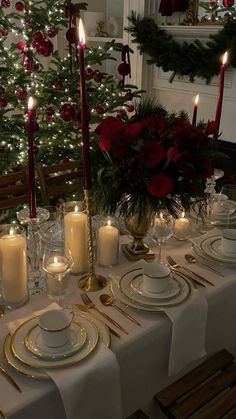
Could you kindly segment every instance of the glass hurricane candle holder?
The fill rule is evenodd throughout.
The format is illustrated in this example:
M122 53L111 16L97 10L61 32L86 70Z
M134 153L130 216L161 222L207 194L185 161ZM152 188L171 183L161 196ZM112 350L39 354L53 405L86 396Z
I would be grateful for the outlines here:
M100 225L98 229L97 236L97 261L101 266L108 267L114 266L118 263L119 247L119 231L115 224L115 220L110 217L108 217L101 220Z
M12 224L10 225L0 225L0 275L2 292L3 302L10 309L18 308L26 303L28 299L27 276L27 248L25 230L22 226Z
M43 258L43 270L45 271L46 275L47 294L49 298L57 302L63 306L63 301L69 291L70 272L73 266L73 262L70 251L69 251L67 256L61 248L49 246L46 246L44 251Z

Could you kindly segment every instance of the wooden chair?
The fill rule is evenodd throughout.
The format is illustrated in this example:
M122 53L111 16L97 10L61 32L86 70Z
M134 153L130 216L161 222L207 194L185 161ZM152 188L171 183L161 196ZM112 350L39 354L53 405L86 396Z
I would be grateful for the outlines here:
M149 417L140 409L138 410L132 414L127 418L125 419L149 419Z
M36 169L37 167L38 178L40 186L43 203L46 206L50 205L50 199L55 198L64 197L66 194L77 191L83 186L82 179L83 179L82 172L82 167L80 161L68 161L49 166L45 166L37 164Z
M23 170L10 174L0 176L0 211L13 208L23 204L27 203L27 194L28 188L26 170Z
M227 416L227 418L236 418L236 364L234 361L234 356L226 350L223 349L211 357L180 379L155 395L154 397L168 418L177 419L181 419L193 417L200 419L219 419Z

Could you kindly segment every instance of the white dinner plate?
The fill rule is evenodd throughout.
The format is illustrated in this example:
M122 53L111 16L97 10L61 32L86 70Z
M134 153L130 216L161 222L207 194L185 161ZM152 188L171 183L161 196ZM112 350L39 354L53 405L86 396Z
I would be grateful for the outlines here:
M229 264L236 264L236 257L234 258L225 254L224 255L219 253L219 249L221 238L221 236L217 235L219 236L213 236L205 238L202 239L200 243L200 248L203 254L216 261L223 262ZM217 245L214 244L217 243Z
M210 220L211 224L214 225L224 226L228 224L228 216L226 212L217 212L212 214L212 216ZM236 202L234 201L228 200L228 202L230 202L234 208L229 216L229 225L233 225L236 224ZM201 218L199 214L199 210L197 205L195 209L193 205L190 211L190 216L195 220L201 220Z
M66 358L72 355L77 352L82 348L85 343L87 337L87 333L84 327L78 322L72 322L70 327L69 336L69 341L65 344L59 347L49 347L44 343L42 338L41 331L38 325L38 318L35 318L35 322L32 321L31 327L25 337L25 346L30 352L38 357L43 359L54 360Z
M11 337L9 333L5 338L4 345L4 356L9 365L22 374L31 378L42 379L51 379L46 372L37 368L27 365L14 356L11 347L10 342L11 344ZM101 321L93 318L85 314L81 314L77 311L75 311L74 319L78 320L81 324L81 318L89 319L92 324L95 324L99 334L99 344L102 343L109 348L111 343L110 338L110 334L108 329L106 325ZM99 346L98 344L93 353L95 353L98 346Z
M86 341L81 350L74 354L69 357L70 358L51 360L38 358L27 350L24 344L24 341L27 334L35 321L35 318L28 320L19 326L13 334L11 340L11 349L16 358L27 365L35 368L44 369L61 368L74 365L78 363L89 355L95 348L98 342L98 331L94 323L93 323L88 319L84 317L80 317L80 324L84 327L87 332L87 337Z
M146 290L145 289L143 279L143 273L141 272L142 273L136 275L132 278L130 282L131 292L133 291L134 293L145 297L150 301L150 299L151 299L157 303L161 300L168 300L174 297L181 291L181 287L179 281L172 278L169 279L166 289L161 292L157 293L152 293Z
M133 308L146 311L159 312L164 310L167 308L173 307L181 304L189 298L191 293L192 287L188 281L177 275L175 277L175 281L177 277L181 287L181 292L175 297L172 300L155 302L154 303L145 297L139 294L140 299L137 301L138 294L131 293L130 290L131 287L129 286L132 279L137 273L138 269L139 270L143 268L137 268L127 272L120 277L116 277L118 281L113 280L110 285L113 295L122 303Z

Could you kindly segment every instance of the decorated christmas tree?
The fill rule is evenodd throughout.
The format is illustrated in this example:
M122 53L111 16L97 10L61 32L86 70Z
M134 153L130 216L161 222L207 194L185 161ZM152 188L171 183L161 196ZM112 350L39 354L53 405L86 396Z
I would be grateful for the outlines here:
M0 0L0 158L0 174L6 173L25 163L27 155L27 141L25 133L25 122L28 97L33 95L37 104L36 112L37 122L34 135L36 160L46 164L54 163L68 159L81 159L81 130L79 92L79 79L77 45L78 40L77 23L80 16L80 11L86 8L86 3L71 3L71 1L49 0L44 1L38 0L24 0L20 1L10 0ZM132 112L132 100L134 96L139 96L139 91L132 86L124 83L124 78L129 72L129 66L124 53L123 45L112 42L106 42L95 48L87 47L85 53L87 98L90 115L90 126L101 121L108 113L122 114ZM112 55L113 50L121 51L122 61L117 63L117 77L108 74L103 71L102 65L104 61L115 59ZM58 50L58 38L65 40L67 47L65 51Z
M206 11L207 14L202 17L200 21L206 22L219 23L221 24L225 22L229 19L236 19L236 11L234 6L235 4L235 0L211 0L207 1L201 1L199 2L199 6Z

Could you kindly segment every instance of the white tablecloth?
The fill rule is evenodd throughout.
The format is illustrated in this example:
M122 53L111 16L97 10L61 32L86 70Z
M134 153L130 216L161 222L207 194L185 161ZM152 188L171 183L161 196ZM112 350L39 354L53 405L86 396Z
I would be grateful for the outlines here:
M135 311L129 308L125 309L140 321L142 327L137 326L110 307L102 308L123 325L129 331L129 335L122 334L122 339L112 338L112 344L111 349L116 356L120 366L123 418L125 418L139 408L143 408L152 418L162 417L152 399L155 393L181 376L203 360L201 359L191 363L177 375L169 377L168 372L169 353L171 345L172 327L171 322L164 313L151 313ZM208 286L200 290L208 303L208 314L206 332L206 350L209 355L224 347L236 355L236 334L235 330L236 312L236 278L235 269L216 267L226 276L223 278L191 264L191 269L203 274L214 283L215 287ZM22 395L18 394L0 374L0 406L6 413L9 419L65 419L64 411L58 390L52 382L42 382L23 377L11 370L12 374L20 384L23 390ZM175 240L171 239L163 252L171 255L179 262L185 264L183 254L192 251L189 242L178 242L178 247ZM84 396L87 403L93 403L96 407L96 419L104 419L103 413L100 413L100 404L98 400L90 400L89 387ZM41 307L46 297L36 297L30 300L27 310L32 311ZM0 320L0 332L1 342L6 332L4 318ZM114 269L115 274L127 263L122 255L119 266ZM73 293L74 300L81 303L81 298ZM74 289L77 293L77 280L74 278ZM95 300L98 296L98 292L90 295ZM84 419L80 415L78 406L78 419ZM111 419L115 416L111 414L105 417ZM105 271L98 268L98 274ZM1 356L1 362L5 365Z

